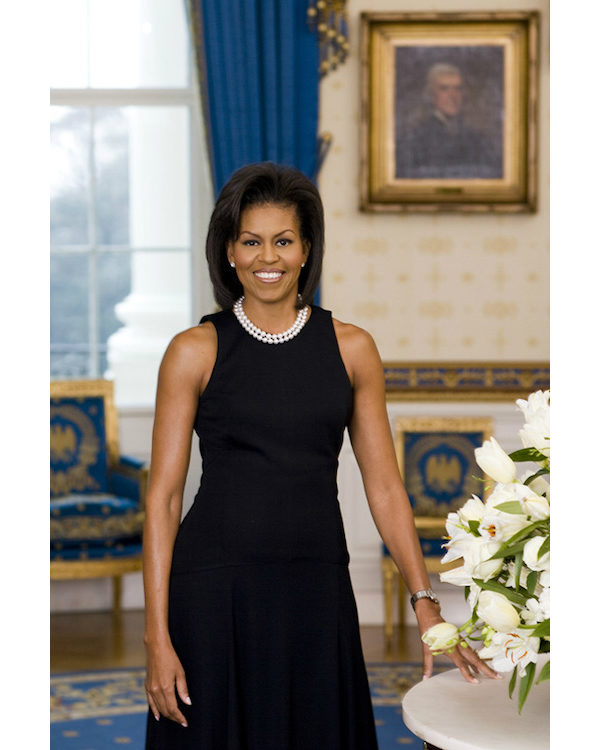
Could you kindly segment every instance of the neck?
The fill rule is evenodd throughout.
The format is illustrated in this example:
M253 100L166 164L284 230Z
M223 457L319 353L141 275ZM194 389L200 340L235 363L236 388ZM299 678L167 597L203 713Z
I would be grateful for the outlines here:
M298 311L295 306L295 302L297 298L297 291L294 291L293 295L273 302L261 300L252 296L245 296L243 308L248 318L257 326L262 329L271 333L280 333L289 329L297 319Z

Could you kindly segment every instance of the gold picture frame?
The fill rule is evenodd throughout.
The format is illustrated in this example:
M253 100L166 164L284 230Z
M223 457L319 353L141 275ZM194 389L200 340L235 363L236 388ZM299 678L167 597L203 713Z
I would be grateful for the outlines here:
M360 206L363 211L386 212L534 212L537 207L537 139L539 12L403 13L361 13L361 101Z

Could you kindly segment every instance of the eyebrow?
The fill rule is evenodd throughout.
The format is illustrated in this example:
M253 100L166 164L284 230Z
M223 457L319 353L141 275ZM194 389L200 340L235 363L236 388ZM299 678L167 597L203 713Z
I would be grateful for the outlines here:
M244 230L239 234L249 234L255 237L259 237L259 239L261 235L252 232L248 230ZM291 232L295 234L294 230L290 229L285 229L274 235L276 237L287 232Z

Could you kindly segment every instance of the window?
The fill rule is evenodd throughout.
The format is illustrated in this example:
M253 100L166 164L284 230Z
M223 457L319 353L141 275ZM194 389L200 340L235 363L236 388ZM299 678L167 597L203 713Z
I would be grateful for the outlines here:
M212 200L185 10L183 0L55 0L53 6L51 99L51 378L114 378L118 403L152 404L158 364L171 335L191 325L200 312L212 307L205 270L201 261L204 226Z

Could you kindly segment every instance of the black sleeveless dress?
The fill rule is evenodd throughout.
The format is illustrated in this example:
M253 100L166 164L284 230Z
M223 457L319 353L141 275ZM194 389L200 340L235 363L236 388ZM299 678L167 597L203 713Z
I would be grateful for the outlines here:
M180 525L173 552L169 597L169 629L172 642L185 670L192 706L177 702L188 723L187 729L163 716L158 723L148 711L146 750L376 750L378 744L360 639L356 606L348 570L349 558L337 494L338 455L352 410L352 389L338 347L330 312L314 304L309 319L296 337L276 346L256 340L241 327L231 309L204 316L200 322L212 321L218 332L218 353L211 377L199 401L195 424L203 462L201 483L193 504Z

